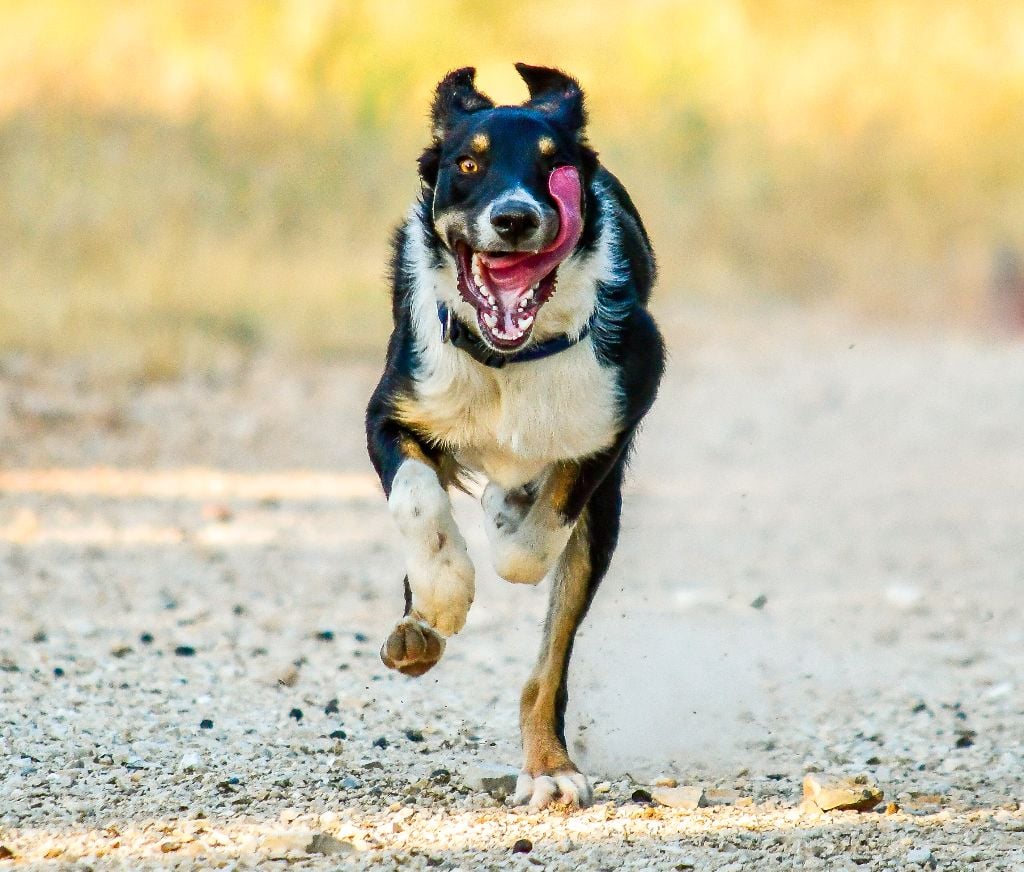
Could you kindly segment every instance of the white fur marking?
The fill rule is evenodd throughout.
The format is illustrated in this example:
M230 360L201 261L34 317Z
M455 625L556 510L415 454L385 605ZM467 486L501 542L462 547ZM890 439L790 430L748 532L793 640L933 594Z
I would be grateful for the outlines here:
M473 566L466 551L466 544L452 516L450 500L433 469L420 460L404 460L393 481L388 505L405 542L406 566L413 598L413 613L446 637L457 633L463 626L475 593L475 575Z
M586 776L578 772L566 772L550 775L531 776L528 772L522 771L518 777L512 805L521 805L528 804L529 811L539 811L555 801L580 808L587 806L592 802L592 789Z
M494 568L499 576L510 582L536 584L544 578L564 550L573 529L573 524L563 524L561 519L542 497L529 506L528 512L508 501L506 490L492 482L485 489L480 500L488 522L485 526L490 544Z
M476 310L458 295L455 264L447 255L441 268L432 268L420 223L415 216L408 223L404 264L413 284L410 306L420 365L416 375L415 418L428 424L433 438L468 467L509 488L537 478L553 461L582 458L610 446L618 429L619 396L616 369L600 364L590 337L563 352L544 359L495 370L483 366L461 350L441 340L436 304L443 300L466 325L476 324ZM559 268L559 286L554 298L541 308L533 332L538 341L558 332L579 333L593 312L597 281L612 277L612 241L608 231L592 256L570 258Z

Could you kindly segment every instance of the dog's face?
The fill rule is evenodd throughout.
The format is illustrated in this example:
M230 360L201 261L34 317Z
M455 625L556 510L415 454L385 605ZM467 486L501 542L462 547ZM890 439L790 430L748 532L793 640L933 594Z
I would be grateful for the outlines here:
M538 311L555 291L558 265L575 250L583 230L585 202L584 185L597 157L583 141L583 96L576 82L558 71L517 64L517 68L529 87L531 99L522 106L498 106L474 88L471 68L453 72L438 86L432 115L434 142L420 159L421 174L431 197L433 228L456 261L460 296L475 308L481 334L490 345L504 352L519 349L527 343Z

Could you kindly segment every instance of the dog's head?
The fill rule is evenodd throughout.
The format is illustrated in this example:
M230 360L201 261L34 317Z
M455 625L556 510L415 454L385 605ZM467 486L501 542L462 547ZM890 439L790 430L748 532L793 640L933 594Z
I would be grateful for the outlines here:
M584 138L585 116L582 91L574 79L554 69L516 64L529 89L530 99L520 106L497 106L474 87L474 69L466 68L450 73L437 87L432 110L433 142L420 158L420 173L426 187L434 231L456 260L460 296L475 309L480 332L489 345L501 351L513 351L528 343L537 312L554 294L558 267L578 246L584 227L587 183L598 161Z

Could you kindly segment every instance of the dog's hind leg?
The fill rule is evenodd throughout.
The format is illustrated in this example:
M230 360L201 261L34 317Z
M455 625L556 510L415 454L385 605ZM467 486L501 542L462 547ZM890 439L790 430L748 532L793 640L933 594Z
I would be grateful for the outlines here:
M609 565L618 537L621 502L620 494L624 461L621 457L594 491L574 528L552 576L552 584L540 655L521 697L520 720L524 754L524 765L517 784L515 804L528 803L531 809L543 808L554 800L582 807L591 801L591 785L568 755L564 734L564 720L568 697L567 685L569 664L576 632Z
M444 638L457 633L464 625L475 592L475 573L462 536L455 522L447 489L443 455L429 451L412 433L389 419L374 417L372 404L368 418L368 441L371 455L387 495L389 508L403 539L407 575L405 579L406 604L405 613L382 646L381 658L385 665L409 675L421 675L437 663L444 651Z

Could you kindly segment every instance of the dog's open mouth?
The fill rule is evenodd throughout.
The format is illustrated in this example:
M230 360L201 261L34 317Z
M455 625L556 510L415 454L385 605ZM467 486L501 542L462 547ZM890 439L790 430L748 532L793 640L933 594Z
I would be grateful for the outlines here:
M549 246L537 252L476 252L462 241L455 244L459 294L475 308L481 333L489 344L501 351L514 351L528 342L538 310L555 292L558 265L575 249L582 233L581 184L578 171L574 167L564 166L552 171L548 179L548 187L559 211L559 232Z

